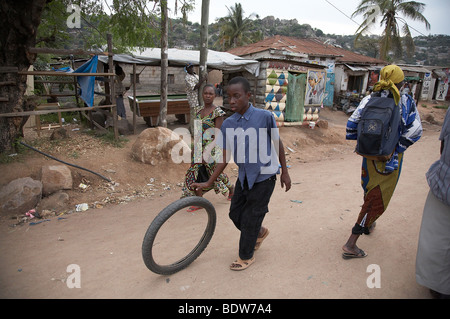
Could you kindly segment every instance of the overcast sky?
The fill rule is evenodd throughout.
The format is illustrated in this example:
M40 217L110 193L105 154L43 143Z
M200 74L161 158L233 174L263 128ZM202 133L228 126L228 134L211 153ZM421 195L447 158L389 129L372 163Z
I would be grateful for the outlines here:
M270 15L280 19L297 19L299 24L308 24L315 28L320 29L325 33L341 35L353 35L358 28L358 24L362 22L362 17L358 16L353 19L356 23L349 19L361 0L280 0L276 1L262 0L210 0L209 23L214 22L216 18L227 16L228 12L227 7L235 6L235 3L241 3L246 17L252 14L258 14L261 19ZM406 20L411 27L412 36L443 34L450 35L449 13L450 11L450 0L416 0L427 5L423 14L427 19L431 25L431 29L427 31L423 23L414 22ZM201 23L201 10L202 0L196 0L196 6L195 11L189 14L188 21ZM379 34L379 30L373 29L372 34Z

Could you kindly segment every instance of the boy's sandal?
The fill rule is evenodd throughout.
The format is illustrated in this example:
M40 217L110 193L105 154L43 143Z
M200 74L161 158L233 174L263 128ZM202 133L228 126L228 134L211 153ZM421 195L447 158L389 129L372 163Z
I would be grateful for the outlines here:
M259 249L261 245L264 240L269 234L269 229L267 228L265 228L265 233L264 231L263 236L257 238L257 239L254 250L255 250L255 251Z
M243 260L239 258L233 262L230 266L230 269L235 271L239 271L244 270L250 266L255 260L255 259L253 256L252 258L247 260Z
M202 207L194 206L192 206L188 208L187 211L188 212L192 212L202 209Z
M232 198L234 193L234 187L229 190L228 200L231 201Z

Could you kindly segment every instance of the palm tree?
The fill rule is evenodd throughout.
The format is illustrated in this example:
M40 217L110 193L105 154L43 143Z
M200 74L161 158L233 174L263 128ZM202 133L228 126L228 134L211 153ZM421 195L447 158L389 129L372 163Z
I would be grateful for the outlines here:
M240 3L236 3L235 5L230 8L227 7L229 13L227 17L221 18L220 17L219 21L222 25L220 32L219 38L216 45L218 45L224 50L244 45L252 42L251 37L247 35L253 23L251 19L253 14L248 17L244 18L244 12Z
M430 24L422 13L425 8L425 4L416 1L394 0L362 0L356 10L352 15L352 17L363 14L364 20L356 32L355 42L360 38L363 33L367 32L370 28L376 24L377 18L381 17L380 26L384 28L380 40L380 58L386 60L390 51L393 51L395 57L401 57L403 52L402 38L401 36L403 33L403 43L406 48L408 55L412 55L415 48L408 23L401 15L412 20L423 22L428 30L430 29ZM399 22L403 24L401 28Z

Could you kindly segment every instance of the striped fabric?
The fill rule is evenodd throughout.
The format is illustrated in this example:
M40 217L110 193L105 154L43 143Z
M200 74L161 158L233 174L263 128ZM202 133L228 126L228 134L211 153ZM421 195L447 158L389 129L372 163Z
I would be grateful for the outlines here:
M444 147L442 151L441 156L439 160L432 164L426 175L428 183L433 194L441 201L450 207L450 111L447 111L443 126L441 131L440 140L444 142Z

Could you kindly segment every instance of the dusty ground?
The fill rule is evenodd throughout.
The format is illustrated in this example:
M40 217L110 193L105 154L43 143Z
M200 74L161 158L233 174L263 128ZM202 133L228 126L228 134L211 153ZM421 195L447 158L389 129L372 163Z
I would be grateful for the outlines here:
M215 205L218 218L215 233L205 252L185 270L170 276L155 275L144 266L141 253L142 240L149 224L164 207L179 198L186 164L176 165L169 163L153 166L132 161L129 151L137 135L129 135L122 149L103 144L97 139L69 126L70 139L54 143L48 143L49 132L43 132L39 140L33 131L26 131L25 139L41 150L63 160L86 168L112 179L115 183L109 183L88 172L73 168L74 189L68 192L71 202L67 209L56 213L47 221L34 225L28 220L20 223L22 216L0 216L0 298L262 298L429 298L428 290L415 282L414 269L417 241L423 207L428 190L424 174L439 155L439 133L445 110L437 109L430 103L428 107L418 106L424 120L431 112L436 122L424 122L424 137L408 150L399 184L388 211L380 218L375 233L361 238L359 245L370 255L364 259L350 261L341 259L341 248L350 233L362 203L362 191L359 178L361 158L353 153L354 142L345 141L345 124L348 118L343 112L324 109L319 117L328 121L329 128L282 127L280 131L285 145L293 188L287 194L277 185L265 223L272 232L256 256L256 263L244 272L231 272L227 265L237 257L238 234L227 215L229 201L210 192L205 197ZM15 178L27 176L37 177L42 165L56 162L30 150L20 155L11 163L1 165L0 187ZM366 281L370 275L370 265L379 265L381 277L381 288L369 288ZM68 288L71 272L66 267L77 264L81 272L81 288ZM183 223L174 227L177 233L183 234L183 230L203 213L199 211L193 214L186 213ZM91 206L86 212L74 212L75 205L84 202ZM238 171L230 164L226 172L235 180ZM146 128L143 120L138 119L138 133ZM78 188L80 182L90 185L85 192ZM173 121L171 128L180 125Z

